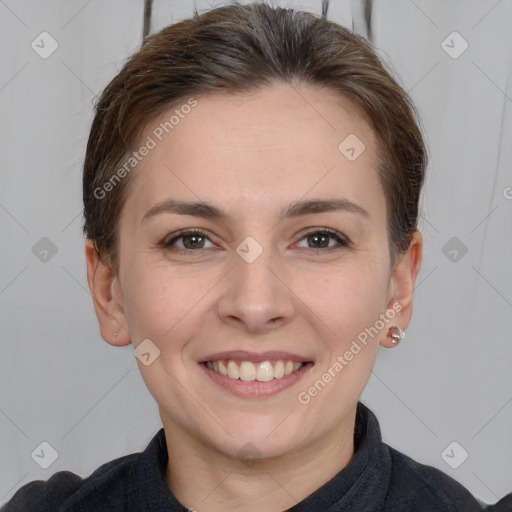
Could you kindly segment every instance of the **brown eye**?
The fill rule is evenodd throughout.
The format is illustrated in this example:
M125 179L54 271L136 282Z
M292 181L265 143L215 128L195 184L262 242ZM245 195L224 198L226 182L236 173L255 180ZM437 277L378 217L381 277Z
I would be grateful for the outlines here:
M204 243L206 239L211 242L209 238L204 232L197 230L186 230L177 233L172 238L164 240L162 243L162 247L180 252L190 252L197 249L204 249ZM183 240L182 247L174 247L177 241Z
M348 241L341 234L336 231L329 229L324 228L308 232L301 240L307 239L309 243L308 244L308 248L315 249L326 249L330 250L348 246ZM334 239L339 245L329 246L330 239Z

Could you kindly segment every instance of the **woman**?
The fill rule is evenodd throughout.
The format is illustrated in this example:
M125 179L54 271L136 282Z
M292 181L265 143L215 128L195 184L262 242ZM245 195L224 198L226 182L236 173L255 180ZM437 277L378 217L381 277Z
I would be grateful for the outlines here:
M235 5L215 9L169 27L149 38L106 88L97 105L86 154L83 181L87 274L102 337L113 346L132 344L143 379L158 404L163 426L144 451L107 462L85 479L69 472L58 472L46 482L31 482L18 491L3 511L195 510L200 511L478 511L486 508L461 485L434 467L422 465L382 442L377 418L359 399L371 373L379 345L392 349L402 340L412 314L412 289L421 264L422 238L417 228L418 204L428 158L413 106L365 40L340 26L309 14L257 4ZM496 507L510 507L503 499Z

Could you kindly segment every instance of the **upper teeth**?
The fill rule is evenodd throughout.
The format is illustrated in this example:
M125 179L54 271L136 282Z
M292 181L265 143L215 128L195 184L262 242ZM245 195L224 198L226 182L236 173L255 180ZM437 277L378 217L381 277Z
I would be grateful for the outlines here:
M244 381L252 381L257 380L263 382L270 381L275 378L278 379L297 371L302 367L304 363L295 363L289 360L288 361L278 360L272 364L269 360L257 363L253 363L249 361L242 361L238 364L235 360L230 360L226 361L220 360L218 361L211 361L205 362L208 368L232 379L240 379Z

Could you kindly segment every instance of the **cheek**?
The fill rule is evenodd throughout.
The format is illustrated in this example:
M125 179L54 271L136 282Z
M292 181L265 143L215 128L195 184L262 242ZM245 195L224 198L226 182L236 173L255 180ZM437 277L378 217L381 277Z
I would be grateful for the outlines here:
M380 332L373 329L385 305L386 275L374 261L363 264L362 259L358 265L352 264L330 269L328 274L319 280L308 282L306 288L302 288L302 297L307 297L307 304L313 312L312 318L321 336L324 354L319 362L319 373L330 372L326 377L333 380L329 386L329 391L324 396L325 408L334 402L341 396L347 397L358 396L364 387L371 373L379 344ZM332 378L333 373L337 378ZM310 290L306 296L306 290Z
M128 292L128 296L125 302L125 310L132 337L136 340L148 338L158 344L172 333L174 338L174 328L187 313L191 307L194 297L190 292L191 288L190 283L171 276L160 269L151 269L145 268L143 272L138 272L133 268L130 274L130 278L126 281L126 288Z
M344 338L348 335L354 335L354 329L364 329L369 323L373 324L382 310L387 289L384 276L380 273L375 265L349 265L335 267L328 270L328 275L319 280L317 275L309 279L301 276L299 284L302 290L298 295L304 298L307 303L332 330L329 334Z

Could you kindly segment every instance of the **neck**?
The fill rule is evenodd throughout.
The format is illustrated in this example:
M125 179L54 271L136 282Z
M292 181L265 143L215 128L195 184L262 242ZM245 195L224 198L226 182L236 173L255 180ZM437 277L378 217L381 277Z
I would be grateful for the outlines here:
M162 415L169 457L166 474L166 484L179 502L191 510L198 510L206 512L228 512L242 510L249 512L264 510L270 512L280 512L294 506L330 480L348 464L354 453L353 441L356 409L349 416L327 435L315 440L303 447L278 457L267 458L246 462L226 455L215 448L180 428Z

